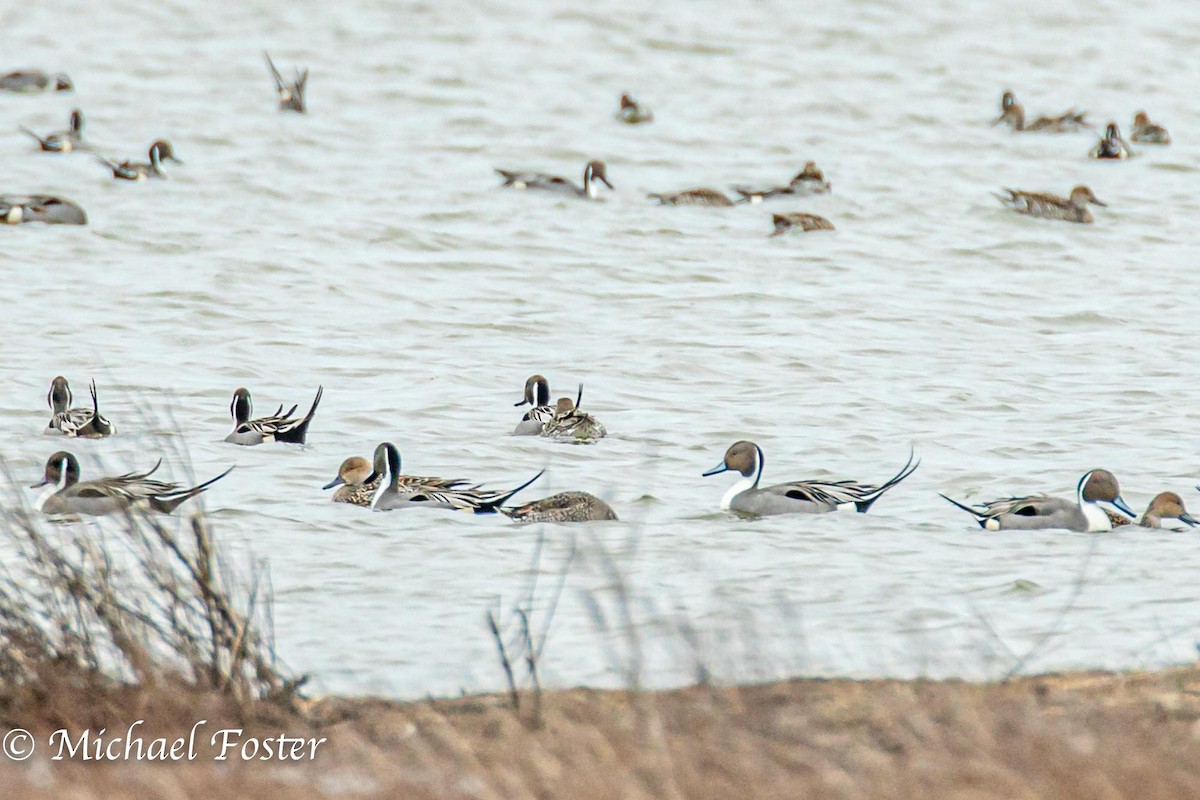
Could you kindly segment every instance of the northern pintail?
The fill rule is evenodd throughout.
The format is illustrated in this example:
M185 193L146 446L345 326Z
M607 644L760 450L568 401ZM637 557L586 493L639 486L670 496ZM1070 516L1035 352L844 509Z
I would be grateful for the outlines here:
M761 516L794 513L821 513L852 508L864 514L879 497L913 473L919 465L911 453L908 462L895 476L878 486L850 480L834 481L798 481L759 488L764 462L762 450L754 442L742 440L728 447L722 462L702 475L710 476L734 470L743 476L724 494L720 508L744 514Z
M1145 111L1138 111L1134 117L1131 137L1131 141L1147 144L1171 145L1171 138L1166 128L1161 125L1151 122Z
M1133 153L1121 135L1117 124L1113 122L1108 124L1103 135L1096 146L1089 153L1089 157L1094 159L1111 160L1121 160L1126 159Z
M1101 206L1107 205L1099 200L1087 186L1079 185L1072 189L1068 199L1053 194L1028 192L1009 189L1001 189L1006 194L994 194L1002 203L1017 213L1045 219L1060 220L1077 223L1091 224L1095 218L1087 207L1089 203Z
M639 124L653 121L653 114L649 108L639 103L628 93L622 93L617 118L621 121L628 124Z
M305 443L308 428L322 397L323 387L319 386L309 411L303 418L295 418L291 416L296 410L296 404L284 414L282 403L274 414L266 417L251 419L253 411L251 395L248 389L242 388L236 389L229 407L235 426L232 432L225 438L226 442L242 445L256 445L266 442Z
M182 164L183 162L176 156L170 143L165 140L158 140L151 145L148 151L149 163L134 162L127 160L118 164L101 156L97 155L97 159L111 170L115 179L134 181L143 181L149 178L167 178L166 174L162 169L162 161L169 160Z
M674 193L651 193L646 196L658 201L660 205L681 206L694 206L725 207L735 205L724 193L708 188L696 188Z
M494 170L504 179L502 186L509 187L518 190L537 190L550 191L594 199L598 197L598 183L602 183L610 189L615 189L607 178L605 162L598 160L592 160L585 166L582 188L561 177L540 173L511 171L497 168Z
M502 513L521 523L564 523L594 521L616 521L618 517L610 506L604 501L590 493L579 491L566 491L515 507L500 509Z
M524 389L524 395L522 400L514 404L516 408L527 404L531 406L530 410L526 412L514 430L512 435L541 435L547 423L553 419L555 409L550 404L550 392L548 380L540 374L536 374L527 379Z
M784 214L772 214L774 228L770 236L779 236L794 229L806 232L821 230L834 230L832 223L823 217L810 213L799 212Z
M1087 113L1071 109L1058 116L1037 118L1032 122L1026 125L1024 107L1016 101L1012 91L1005 91L1002 96L1000 116L993 121L993 125L1004 123L1009 125L1015 133L1023 131L1058 133L1071 132L1090 127L1085 118Z
M1008 498L969 506L942 495L948 502L972 515L981 528L988 530L1018 529L1022 530L1045 529L1062 529L1085 532L1107 531L1112 529L1112 521L1106 512L1109 507L1131 518L1137 517L1121 497L1117 479L1110 471L1095 468L1084 474L1078 482L1075 502L1045 495Z
M333 502L350 504L370 507L372 499L383 478L377 475L372 480L373 470L371 464L364 458L355 455L344 460L340 466L336 477L322 488L327 490L338 487L332 498Z
M333 501L369 507L383 479L382 472L376 472L366 459L355 456L347 459L341 464L336 478L322 488L326 490L338 487L333 497ZM416 476L398 475L397 485L405 488L422 487L437 490L451 489L465 485L465 481L454 479L445 479Z
M46 399L52 411L52 417L43 434L62 435L72 438L102 438L115 434L116 428L110 421L99 413L96 388L94 380L90 384L92 408L70 408L73 397L67 380L62 376L57 376L53 381Z
M1199 524L1197 520L1188 513L1180 496L1173 492L1162 492L1154 497L1142 517L1139 523L1142 527L1153 528L1161 528L1163 519L1177 519L1190 527Z
M0 76L0 90L21 93L34 93L48 91L73 91L74 87L72 82L68 76L62 73L52 74L37 70L19 70Z
M75 456L65 451L59 451L50 456L46 463L42 482L30 486L34 488L50 486L35 502L34 508L48 514L72 514L101 515L119 513L133 509L170 513L183 502L199 494L233 470L233 466L214 478L191 488L182 487L177 483L148 479L161 466L161 460L148 472L127 474L87 481L80 481L80 466Z
M78 108L71 112L67 130L55 132L43 137L25 126L19 126L20 130L36 140L41 150L47 152L57 152L68 153L74 150L89 149L82 139L84 120L82 113Z
M372 508L377 511L384 511L422 507L471 512L479 514L496 512L503 503L538 479L544 471L540 471L527 482L509 491L483 490L479 486L439 488L429 483L406 484L401 473L401 459L399 451L392 443L384 442L377 446L374 456L374 470L367 481L380 477L381 483L372 500ZM423 479L439 482L443 479Z
M0 224L8 224L12 225L25 223L40 222L48 224L69 224L84 225L88 222L86 214L80 206L72 201L57 196L43 195L21 196L8 195L0 197Z
M805 164L803 169L793 177L787 186L764 189L754 189L742 186L733 187L735 191L741 196L740 202L756 204L775 197L794 195L808 195L825 193L831 191L831 183L825 179L823 173L812 160Z
M264 56L275 84L280 110L306 113L305 92L308 73L307 67L302 72L299 68L294 69L295 78L292 82L285 81L268 54L264 51Z
M558 400L554 408L554 415L544 426L541 436L580 443L589 443L608 435L605 427L593 416L579 408L583 389L581 383L575 402L568 397L563 397Z

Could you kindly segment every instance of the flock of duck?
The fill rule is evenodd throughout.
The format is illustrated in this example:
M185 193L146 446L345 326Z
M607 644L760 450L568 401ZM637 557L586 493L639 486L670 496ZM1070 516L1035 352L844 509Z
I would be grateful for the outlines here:
M704 187L648 195L662 205L724 207L746 203L757 204L771 199L816 195L831 192L831 183L811 160L786 185L762 188L735 186L736 200L720 190ZM1015 212L1031 216L1087 224L1094 221L1088 205L1105 206L1086 185L1078 185L1066 196L1004 188L997 198ZM74 201L54 195L0 195L0 223L13 224L36 222L65 224L87 224L86 212ZM590 200L598 199L601 185L613 190L604 161L592 160L585 167L580 185L556 175L496 168L505 186L517 190L549 191ZM1015 132L1068 133L1090 128L1085 113L1072 109L1055 116L1039 116L1028 122L1023 107L1009 90L1001 97L1001 113L992 124L1005 123ZM149 146L147 162L117 161L92 153L116 180L136 181L167 177L162 164L167 161L181 162L169 141L160 138ZM41 151L51 153L92 152L91 145L83 139L84 119L81 109L70 113L67 129L43 136L21 125L20 130L35 140ZM68 76L23 69L0 77L0 91L32 94L50 91L73 91L74 85ZM295 71L293 79L285 79L267 54L263 54L276 90L280 110L306 114L307 69ZM809 212L773 213L773 237L791 231L821 231L835 228L827 218ZM1111 122L1088 156L1100 160L1124 160L1134 153L1115 122ZM1170 145L1171 139L1165 127L1151 122L1143 110L1134 114L1132 141L1150 145ZM626 93L621 95L617 118L628 124L646 124L655 120L652 112Z
M370 461L357 455L346 459L324 489L335 489L332 501L384 511L420 507L487 513L500 512L523 522L568 522L618 519L610 506L592 494L572 490L514 507L507 503L541 476L541 472L511 490L493 490L465 480L403 474L400 452L390 441L378 444ZM764 463L763 449L749 440L731 444L720 463L703 475L709 476L731 471L741 476L723 496L720 508L751 516L831 512L848 508L862 512L918 469L913 455L895 475L881 483L809 480L761 486ZM167 513L211 487L234 468L191 488L151 478L156 469L82 481L77 457L62 449L47 458L35 508L49 514L110 514L135 508ZM986 529L1061 529L1096 532L1131 523L1138 517L1122 499L1116 477L1108 470L1094 469L1080 477L1073 500L1037 495L1006 498L971 507L942 495ZM575 399L564 397L551 404L549 381L539 374L528 378L519 406L529 406L512 433L587 444L604 437L608 431L589 413L581 409L582 385ZM229 407L234 427L224 441L247 447L272 442L303 444L324 391L320 386L306 415L294 416L297 406L255 419L250 391L237 388ZM664 206L729 206L830 192L831 184L814 162L809 162L786 185L763 188L734 186L738 200L709 187L649 195ZM53 414L45 432L70 438L104 438L117 432L114 425L100 413L95 384L90 385L91 407L72 407L72 394L65 377L54 378L47 399ZM1013 211L1030 216L1081 223L1094 222L1087 204L1104 205L1087 186L1079 185L1065 198L1053 194L1006 189L998 198ZM613 190L604 161L592 160L585 166L581 185L547 173L497 169L506 188L560 193L589 200L598 199L601 185ZM86 224L84 211L67 199L45 195L15 196L0 196L0 220L9 224L36 222ZM1030 122L1012 92L1005 92L994 124L1006 123L1015 132L1069 133L1089 127L1084 113L1072 109L1056 116L1039 116ZM150 145L147 162L116 161L95 155L116 179L134 181L166 177L161 165L168 160L180 161L165 138ZM0 76L0 91L27 93L73 90L69 77L27 70ZM79 109L72 111L67 130L42 136L22 126L44 152L92 151L83 137L84 117ZM298 70L286 80L266 54L280 110L304 114L308 70ZM1158 527L1169 518L1196 525L1177 493L1157 494L1139 521L1142 526ZM773 215L774 236L789 231L831 230L834 226L822 216L801 212ZM1122 160L1133 153L1114 121L1088 155L1095 159ZM1169 133L1140 112L1135 115L1131 139L1140 144L1169 145ZM653 112L624 93L616 117L627 125L653 122Z
M506 503L537 480L544 470L512 489L495 490L465 480L403 474L400 451L392 442L381 442L370 461L357 455L346 458L324 490L336 489L332 501L383 511L424 507L482 514L500 512L519 522L580 522L618 519L607 502L585 491L566 491L518 506ZM728 448L719 464L702 474L707 477L731 471L741 476L722 497L721 508L743 515L758 516L850 510L865 513L882 496L914 473L920 463L912 454L898 473L878 485L852 480L806 480L761 486L765 460L762 449L752 441L738 441ZM149 470L83 481L77 457L61 449L48 457L41 480L30 488L44 488L33 508L52 515L101 515L140 510L169 513L185 501L200 494L231 472L233 467L192 488L151 478L161 461ZM1132 524L1137 516L1122 498L1116 477L1105 469L1093 469L1079 480L1074 501L1040 495L1006 498L971 507L943 495L947 501L970 514L984 529L1061 529L1094 532ZM575 398L563 397L551 404L549 381L542 375L529 377L517 407L529 405L511 434L587 444L607 436L607 428L581 407L582 385ZM235 390L230 406L233 428L224 441L244 447L276 442L303 445L324 392L320 386L306 414L296 417L297 404L285 412L282 404L270 415L254 418L251 392L243 387ZM73 396L68 381L60 375L53 380L46 400L53 414L44 433L71 438L103 439L116 433L116 426L100 412L95 382L90 385L91 406L72 407ZM1142 527L1159 527L1166 518L1196 525L1179 495L1166 491L1156 496L1140 519Z

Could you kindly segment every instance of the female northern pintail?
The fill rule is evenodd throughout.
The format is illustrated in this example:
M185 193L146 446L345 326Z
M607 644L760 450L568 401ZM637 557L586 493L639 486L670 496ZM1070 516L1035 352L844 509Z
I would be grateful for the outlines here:
M879 497L913 473L919 465L911 453L908 462L895 476L878 486L850 480L836 481L798 481L759 488L764 462L762 450L753 442L739 441L729 447L721 463L702 474L707 477L729 471L739 472L743 477L722 497L721 508L744 514L763 516L793 513L823 513L852 507L864 514Z
M696 206L725 207L735 205L724 193L708 188L697 188L669 194L652 193L647 196L658 201L660 205L681 206Z
M36 70L19 70L0 76L0 90L21 93L35 93L49 90L56 91L73 91L74 87L69 77L63 73L51 74Z
M92 408L70 408L73 397L67 380L62 375L54 378L46 399L52 411L52 418L43 434L62 435L72 438L101 438L112 435L116 432L115 426L106 418L99 413L96 388L94 380L89 384L92 401Z
M303 418L295 418L291 416L299 406L295 405L284 414L282 403L275 414L252 420L252 401L250 392L244 388L238 388L234 394L229 408L235 424L233 431L223 441L240 445L256 445L271 441L304 444L308 428L323 395L323 386L319 386L309 411Z
M439 488L431 483L406 484L401 473L401 460L399 451L392 443L384 442L377 447L374 456L374 470L367 480L380 479L380 487L374 495L371 505L374 510L383 511L421 507L471 511L477 514L496 512L504 502L535 481L543 474L544 470L525 483L512 490L501 492L480 489L478 485L467 488L461 487ZM441 479L422 479L428 481L441 481Z
M1097 144L1089 153L1089 158L1107 160L1121 160L1126 159L1133 154L1128 144L1123 138L1116 123L1109 123L1104 134Z
M278 97L280 110L306 113L305 91L308 74L308 69L295 69L295 79L290 82L285 81L268 54L264 51L264 56L274 81Z
M1019 529L1062 529L1085 532L1107 531L1112 529L1112 521L1106 512L1108 507L1131 518L1137 517L1121 497L1117 479L1110 471L1095 469L1084 474L1078 482L1075 502L1045 495L1037 495L996 500L971 507L940 494L948 502L972 515L981 527L988 530Z
M234 467L203 483L190 488L181 487L178 483L148 479L161 466L161 459L149 472L133 473L87 481L80 481L80 466L75 456L65 451L58 451L46 461L43 480L30 488L50 486L35 502L34 508L48 514L74 514L101 515L118 513L133 509L170 513L183 502L201 493L214 483L229 474Z
M793 195L808 195L825 193L831 191L831 185L814 162L810 161L805 164L803 169L793 177L787 186L767 189L755 189L739 186L733 188L742 198L737 202L745 202L756 204L774 197Z
M333 502L348 503L367 507L371 506L375 494L383 480L382 473L374 471L372 465L366 459L355 456L346 459L341 465L336 478L322 488L326 490L338 487L332 498ZM463 486L466 482L461 480L399 475L397 481L397 485L405 488L422 487L437 490L443 490Z
M1139 523L1142 527L1153 528L1161 528L1163 519L1177 519L1190 527L1199 524L1197 520L1188 513L1180 496L1173 492L1162 492L1154 497Z
M546 437L583 443L588 443L607 436L606 428L591 415L579 408L583 390L582 383L578 390L577 400L573 401L568 397L560 398L555 405L553 417L545 424L541 435Z
M83 225L87 223L87 215L78 204L64 198L46 195L20 196L0 196L0 224L8 224L12 225L25 223L40 222L48 224L70 224Z
M617 117L620 121L630 124L639 124L653 121L653 114L649 108L640 104L628 93L622 93L620 100L620 105Z
M1002 203L1018 213L1041 218L1087 224L1091 224L1094 218L1088 207L1089 203L1101 206L1107 205L1099 200L1087 186L1080 185L1073 188L1068 199L1053 194L1018 191L1006 188L1002 190L1005 194L994 194Z
M170 142L163 140L158 140L151 145L148 152L149 163L132 162L127 160L119 164L97 155L97 159L111 170L114 178L131 181L143 181L149 178L167 178L166 173L162 169L162 161L169 160L183 164L181 160L176 157Z
M774 228L770 236L779 236L795 229L805 232L820 230L834 230L832 223L823 217L809 213L800 212L785 214L772 214Z
M82 141L82 135L84 124L84 119L82 113L79 109L75 109L71 113L67 130L51 133L44 138L25 126L19 126L20 130L35 139L39 144L41 150L47 152L57 152L68 153L74 150L88 149L87 145Z
M1090 127L1085 118L1086 113L1070 109L1062 114L1054 117L1039 117L1027 125L1023 106L1015 100L1015 97L1011 91L1005 91L1002 96L1000 116L993 121L993 125L1004 123L1009 125L1015 133L1023 131L1059 133L1075 131L1084 128Z
M513 435L541 435L547 423L553 419L555 410L550 404L550 392L548 380L540 374L536 374L527 379L524 389L524 395L522 400L514 404L516 408L527 404L531 406L530 410L525 413L513 432Z
M1151 122L1145 111L1138 111L1134 117L1131 137L1131 141L1147 144L1171 145L1171 138L1166 128L1160 125Z
M590 493L579 491L566 491L512 508L500 508L501 512L518 522L525 523L564 523L594 521L616 521L618 517L610 506L604 501Z
M496 168L494 169L504 180L502 186L523 190L531 189L564 193L595 200L599 196L598 183L602 183L611 190L615 188L607 179L605 162L598 160L592 160L586 165L583 175L583 185L580 187L563 178L542 173L512 171Z

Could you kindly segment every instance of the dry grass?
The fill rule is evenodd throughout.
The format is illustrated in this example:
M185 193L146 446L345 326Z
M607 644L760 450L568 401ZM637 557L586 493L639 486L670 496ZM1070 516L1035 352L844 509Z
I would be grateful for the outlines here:
M403 704L374 700L323 699L287 718L253 723L258 731L316 732L330 740L314 763L281 765L200 761L169 766L48 764L0 765L0 782L14 796L34 798L201 797L214 799L255 797L552 798L852 798L1179 798L1200 796L1200 669L1182 668L1138 675L1083 673L1034 677L1001 684L972 685L960 682L800 680L737 688L698 687L666 692L568 690L543 693L540 729L531 727L513 712L508 694ZM164 732L177 736L198 712L182 713Z
M299 682L288 680L276 662L271 636L271 594L264 563L253 563L245 575L237 573L222 554L202 513L185 520L132 513L100 527L96 522L50 523L28 508L5 464L0 463L11 489L0 518L0 535L10 559L0 578L0 719L28 727L42 723L73 727L103 725L134 707L155 705L137 698L164 700L168 709L199 695L217 699L246 717L257 703L291 700Z

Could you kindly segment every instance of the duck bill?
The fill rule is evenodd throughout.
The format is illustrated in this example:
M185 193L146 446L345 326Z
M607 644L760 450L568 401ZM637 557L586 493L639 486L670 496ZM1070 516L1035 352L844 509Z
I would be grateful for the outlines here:
M513 404L514 406L515 407L519 407L525 405L529 402L527 399L522 399L522 400L518 402Z
M1137 519L1138 516L1119 495L1108 504L1132 519Z
M716 475L729 470L729 468L723 461L711 469L703 473L702 476L705 477Z
M597 178L603 183L611 190L615 190L615 188L606 177L602 176Z
M321 488L324 490L328 490L341 485L345 484L345 482L340 475L333 480Z
M1178 519L1183 522L1189 526L1195 526L1200 523L1193 517L1189 513L1185 512L1178 516Z
M1096 205L1103 207L1107 207L1107 204L1095 198L1093 198L1087 202L1091 204Z
M31 484L29 488L33 489L34 488L39 488L50 484L52 482L48 479L44 479L36 484Z

